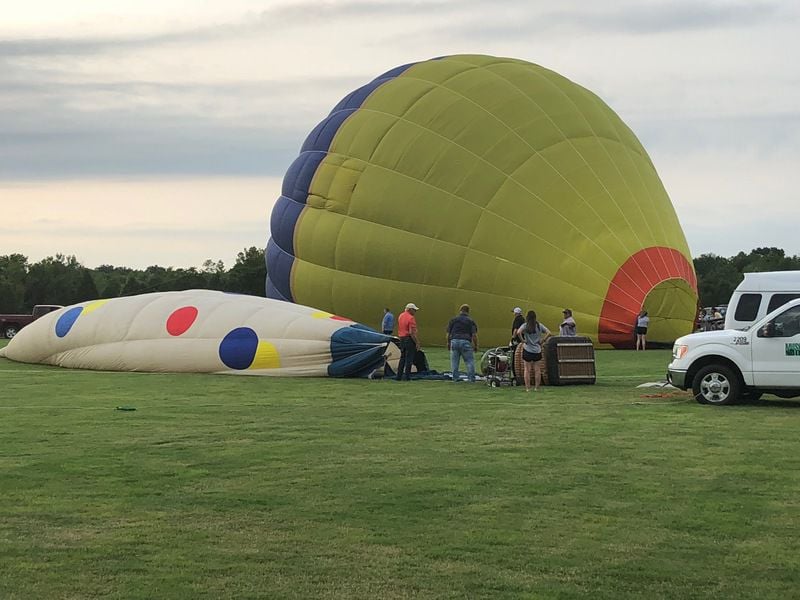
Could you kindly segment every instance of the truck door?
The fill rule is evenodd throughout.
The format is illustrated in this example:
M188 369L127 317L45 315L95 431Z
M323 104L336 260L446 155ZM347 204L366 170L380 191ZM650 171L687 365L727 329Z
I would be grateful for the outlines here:
M759 328L752 336L752 348L754 383L759 386L800 387L800 305L796 305L781 313Z

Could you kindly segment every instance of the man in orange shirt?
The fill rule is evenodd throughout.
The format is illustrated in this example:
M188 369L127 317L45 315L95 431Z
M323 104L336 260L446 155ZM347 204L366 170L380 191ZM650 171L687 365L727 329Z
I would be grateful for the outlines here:
M408 303L405 308L404 312L400 314L397 320L398 324L398 335L400 339L400 346L401 354L396 377L397 381L406 380L410 380L411 368L414 362L415 356L420 347L417 334L417 324L414 316L419 309L414 303Z

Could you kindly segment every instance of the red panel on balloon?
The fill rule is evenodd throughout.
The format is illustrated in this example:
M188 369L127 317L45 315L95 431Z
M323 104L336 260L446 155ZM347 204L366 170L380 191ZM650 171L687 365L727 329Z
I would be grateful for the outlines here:
M179 336L186 332L193 324L198 314L198 309L193 306L187 306L175 310L168 318L166 325L167 332L173 336Z
M633 341L635 322L648 294L659 284L670 279L682 279L688 283L693 290L697 291L696 276L692 266L680 252L671 248L663 247L650 247L635 253L620 267L611 282L604 300L599 322L598 341L618 348L633 347Z

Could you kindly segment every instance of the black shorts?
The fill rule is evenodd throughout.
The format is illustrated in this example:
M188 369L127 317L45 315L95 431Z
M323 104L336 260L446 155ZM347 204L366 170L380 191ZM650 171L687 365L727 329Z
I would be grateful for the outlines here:
M526 351L528 350L523 349L522 357L525 362L537 362L542 360L542 353L533 353Z
M639 335L646 335L647 331L647 327L639 327L637 326L635 330L635 333Z

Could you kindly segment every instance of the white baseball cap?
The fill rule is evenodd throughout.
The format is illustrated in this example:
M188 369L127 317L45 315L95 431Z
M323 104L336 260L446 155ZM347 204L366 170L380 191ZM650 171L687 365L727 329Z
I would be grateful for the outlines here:
M522 310L520 307L516 307L513 309L513 313L518 314L522 314Z
M419 310L419 308L413 303L408 303L405 307L406 310L412 309L415 310Z

